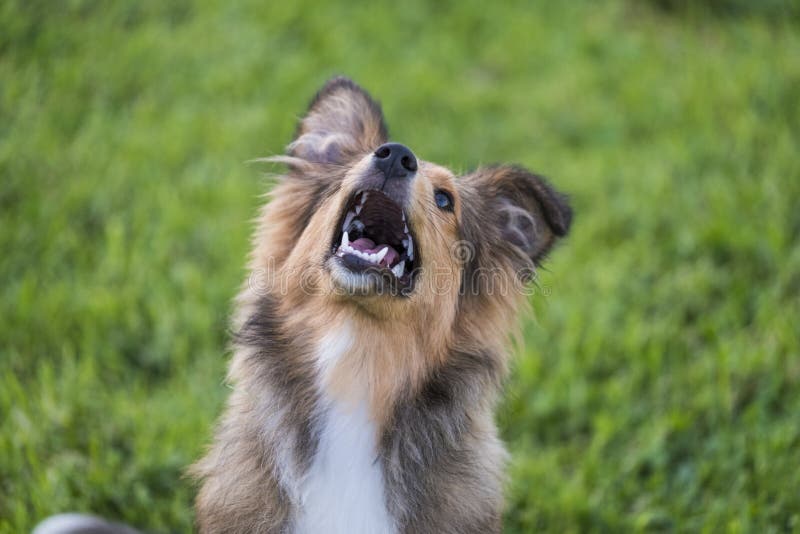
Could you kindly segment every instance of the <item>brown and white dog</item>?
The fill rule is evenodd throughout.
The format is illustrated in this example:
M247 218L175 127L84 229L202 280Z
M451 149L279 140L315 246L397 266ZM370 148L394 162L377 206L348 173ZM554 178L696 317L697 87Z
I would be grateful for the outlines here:
M210 450L192 471L203 483L195 505L200 532L462 533L500 530L505 453L493 421L493 408L507 367L509 338L520 306L527 300L525 286L555 241L570 230L571 211L565 197L552 189L542 178L517 166L492 166L457 177L450 170L418 158L407 146L390 142L380 107L363 89L345 77L330 80L315 96L285 155L273 159L289 166L260 217L250 264L251 275L237 300L235 349L228 376L234 387Z

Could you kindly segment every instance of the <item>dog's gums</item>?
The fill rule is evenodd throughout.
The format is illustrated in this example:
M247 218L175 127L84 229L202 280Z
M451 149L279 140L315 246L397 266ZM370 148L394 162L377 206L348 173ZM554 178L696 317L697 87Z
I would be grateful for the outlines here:
M332 247L332 254L341 259L341 263L348 269L354 272L363 272L369 269L375 269L380 274L391 274L398 282L401 287L408 287L414 274L416 263L414 237L408 226L405 213L399 205L379 190L358 191L348 202L343 214L341 224L336 231Z

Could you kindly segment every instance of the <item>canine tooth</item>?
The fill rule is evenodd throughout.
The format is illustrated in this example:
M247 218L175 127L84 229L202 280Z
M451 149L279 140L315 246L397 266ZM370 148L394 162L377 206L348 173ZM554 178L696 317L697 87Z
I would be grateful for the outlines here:
M367 192L364 192L362 195L360 203L361 206L364 206L363 205L366 201L368 194Z
M396 266L391 269L393 273L398 279L402 277L404 273L405 267L405 262L401 260Z
M409 234L409 230L406 223L405 225L404 223L404 232L405 234Z
M384 247L382 250L375 254L374 253L375 259L375 263L380 263L384 258L388 252L388 247Z
M341 243L341 247L344 248L349 248L349 236L347 231L346 230L343 234Z
M350 226L351 223L356 215L356 213L352 211L349 211L346 216L346 218L343 225L343 230L347 230Z
M409 235L407 247L407 251L409 259L413 260L414 255L413 240L410 235Z
M355 213L356 215L360 214L361 211L363 206L363 202L362 204L356 206L355 209Z

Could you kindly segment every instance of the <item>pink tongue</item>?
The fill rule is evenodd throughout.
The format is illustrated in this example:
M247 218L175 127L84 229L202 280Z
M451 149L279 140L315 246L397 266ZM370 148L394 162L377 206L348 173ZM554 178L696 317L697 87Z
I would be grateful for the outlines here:
M383 248L388 247L388 251L380 264L389 267L396 261L399 256L398 252L392 247L388 245L376 245L372 240L362 237L350 243L350 246L355 249L362 252L372 254L383 250Z
M351 242L350 241L350 246L355 249L364 252L366 252L375 247L375 243L371 240L363 237Z

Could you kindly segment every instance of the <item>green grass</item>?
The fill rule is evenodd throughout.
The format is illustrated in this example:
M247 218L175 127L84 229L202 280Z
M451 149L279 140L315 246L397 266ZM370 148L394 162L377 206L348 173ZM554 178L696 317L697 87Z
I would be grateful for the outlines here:
M331 74L346 72L382 99L394 139L408 143L421 157L464 169L486 162L517 161L546 174L571 195L577 215L572 235L551 258L525 337L498 419L512 452L506 521L507 532L616 532L627 531L800 532L800 14L792 2L712 1L707 9L681 0L539 3L478 1L370 3L359 7L329 2L134 2L5 0L0 9L0 532L24 532L50 513L72 510L91 511L157 532L189 531L193 486L181 473L202 451L227 390L223 384L229 303L243 277L251 220L268 181L247 160L281 151L313 91Z

